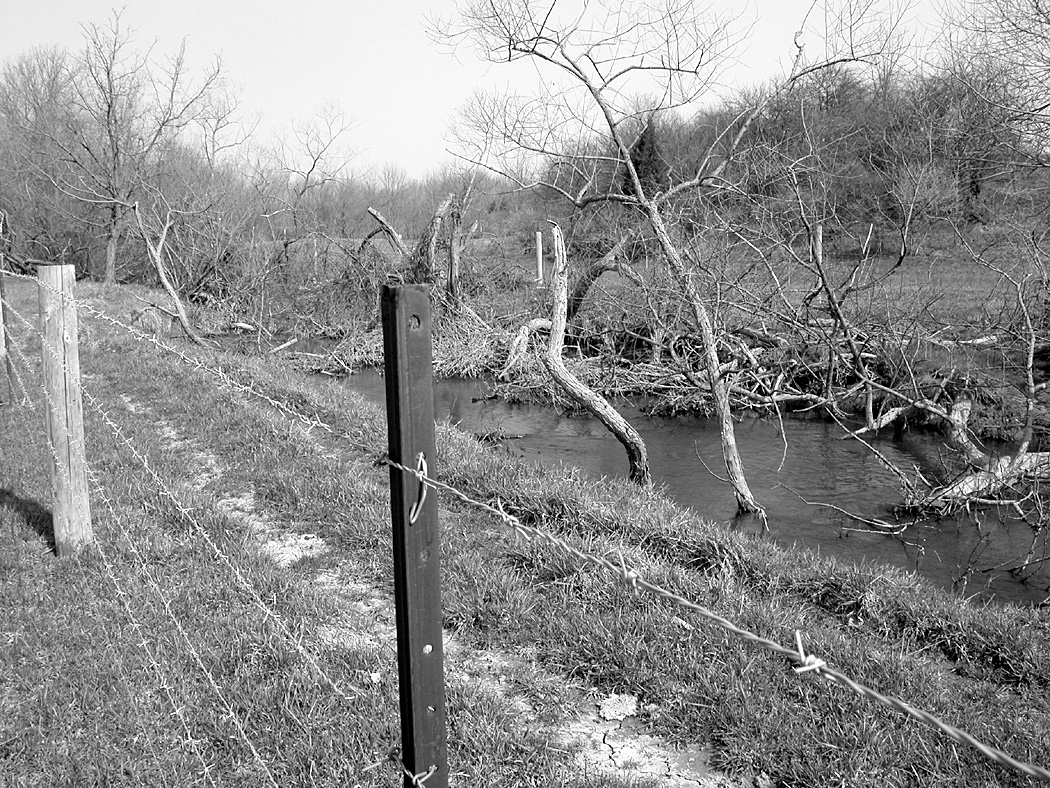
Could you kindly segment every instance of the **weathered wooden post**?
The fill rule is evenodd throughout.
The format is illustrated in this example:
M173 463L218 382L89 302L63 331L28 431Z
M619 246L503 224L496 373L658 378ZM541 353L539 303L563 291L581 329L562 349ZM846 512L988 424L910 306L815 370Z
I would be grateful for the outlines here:
M442 614L440 591L440 535L435 494L425 495L425 487L410 473L392 467L390 477L398 660L403 763L406 770L424 781L428 788L448 788L447 742L443 671ZM384 340L389 460L433 475L435 453L430 304L427 286L383 286L381 299ZM404 786L413 786L413 780L406 773Z
M50 448L49 465L53 497L53 522L56 551L60 557L71 556L94 540L88 495L77 335L77 313L72 297L75 279L74 265L39 265L38 270L41 331L43 337L42 366L45 391L46 431Z
M15 402L15 386L14 373L10 351L10 335L6 305L6 294L4 284L4 275L5 266L4 256L0 252L0 358L2 358L7 380L8 396L8 402L12 404Z
M9 401L12 405L15 401L15 377L10 345L11 337L7 319L7 310L5 304L6 295L4 285L4 272L6 268L6 261L4 252L0 250L0 352L8 381ZM6 216L0 211L0 244L4 244L4 236L7 229Z
M541 231L536 231L536 254L537 276L537 284L542 285L544 281L543 260L543 236Z

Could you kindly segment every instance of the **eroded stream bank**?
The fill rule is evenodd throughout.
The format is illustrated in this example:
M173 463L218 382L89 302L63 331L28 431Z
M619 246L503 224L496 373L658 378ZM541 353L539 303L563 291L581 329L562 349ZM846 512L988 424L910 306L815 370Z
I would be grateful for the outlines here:
M989 599L1029 604L1042 602L1050 592L1050 541L1044 532L1037 535L1030 525L991 510L979 514L979 524L965 517L918 521L899 537L871 532L836 510L803 502L831 504L860 516L893 520L892 508L902 500L896 479L858 442L840 440L840 428L818 421L786 420L782 426L770 420L748 419L738 423L737 433L750 485L770 514L769 536L783 543L796 543L851 562L874 561L913 570L940 586ZM496 437L509 451L547 465L567 463L595 476L626 477L627 463L623 449L598 421L589 417L567 417L553 407L536 404L512 404L488 398L483 380L435 381L435 416L449 419L468 432ZM723 474L717 424L691 415L668 418L646 417L635 407L620 408L646 440L655 484L662 485L677 502L712 520L732 523L736 505L729 487L712 474ZM928 467L941 446L934 438L907 434L902 440L880 439L876 446L899 468ZM344 385L383 405L385 380L376 372L360 372L345 379ZM1033 559L1047 559L1030 568L1027 582L1009 571L1022 563L1034 546ZM761 532L755 522L734 522L735 527Z

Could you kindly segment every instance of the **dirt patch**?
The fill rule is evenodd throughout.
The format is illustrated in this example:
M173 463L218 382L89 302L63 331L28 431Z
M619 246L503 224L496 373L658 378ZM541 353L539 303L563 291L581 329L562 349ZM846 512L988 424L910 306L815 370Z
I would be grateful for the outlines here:
M530 728L543 730L554 748L576 753L575 769L582 773L645 779L670 788L746 788L763 783L733 781L709 767L710 749L696 746L678 750L660 738L645 732L635 697L619 695L595 700L587 689L541 669L533 659L464 647L451 632L445 631L444 648L447 681L459 682L497 697L514 709ZM330 561L323 571L306 574L306 579L339 612L332 621L316 627L318 646L330 650L389 652L368 678L375 683L397 680L389 665L396 657L396 635L393 600L359 578L353 562L341 560L319 536L290 529L267 514L252 492L246 491L217 500L218 508L245 529L261 552L283 568L292 568L305 559L328 555ZM187 485L197 491L222 478L224 470L218 457L181 435L175 426L163 419L154 418L163 448L188 453L195 471ZM138 415L149 409L124 397L124 406ZM320 452L327 449L304 429L305 436Z
M446 667L450 678L467 683L506 701L532 730L542 730L553 748L576 753L575 773L644 780L669 788L762 788L762 781L734 780L710 767L711 748L694 746L678 749L659 737L648 734L640 719L637 698L630 695L612 695L597 699L591 696L586 687L568 682L564 677L549 673L528 658L485 650L481 651L466 649L446 640Z

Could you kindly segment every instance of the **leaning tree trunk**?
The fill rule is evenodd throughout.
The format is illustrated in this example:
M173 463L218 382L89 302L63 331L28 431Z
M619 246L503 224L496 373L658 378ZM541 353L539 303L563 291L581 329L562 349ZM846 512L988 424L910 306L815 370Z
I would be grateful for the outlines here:
M132 208L142 236L163 287L173 302L179 322L187 336L196 344L205 345L204 341L196 331L189 319L184 306L177 292L169 279L164 261L164 246L167 234L172 225L169 213L169 218L165 223L156 244L152 243L140 213L136 202Z
M442 224L454 202L456 195L451 192L441 201L419 240L415 250L411 252L401 236L379 212L370 206L367 211L380 225L407 265L404 276L406 282L413 283L433 284L435 278L437 245Z
M715 410L720 423L720 432L724 459L730 481L736 498L738 513L754 514L766 521L766 511L757 501L748 486L736 441L729 399L729 389L720 373L713 326L710 316L686 268L680 252L671 239L658 207L650 201L643 204L649 221L653 228L674 275L683 289L692 311L704 345L705 365L713 398Z
M568 297L567 316L567 323L572 323L583 304L592 285L606 272L619 270L618 258L622 251L627 239L623 236L609 252L586 268L574 282L572 294Z
M442 200L420 238L406 278L408 282L432 284L435 278L436 254L441 226L456 196L450 193Z
M386 234L393 245L403 259L409 259L412 254L405 243L402 237L397 231L382 215L379 211L371 207L366 210L379 224L382 231ZM367 241L373 236L370 233L362 243L359 249L359 253L365 248Z
M550 334L547 350L543 357L544 364L551 376L571 399L597 417L625 448L628 458L630 480L640 485L649 486L651 481L646 448L642 438L627 420L623 418L607 400L586 386L567 369L562 358L566 320L568 280L567 259L564 242L560 228L555 224L553 230L555 258L555 270L553 278L554 300Z
M115 206L110 207L110 220L108 224L105 251L105 261L104 284L116 284L116 260L121 227L119 209Z

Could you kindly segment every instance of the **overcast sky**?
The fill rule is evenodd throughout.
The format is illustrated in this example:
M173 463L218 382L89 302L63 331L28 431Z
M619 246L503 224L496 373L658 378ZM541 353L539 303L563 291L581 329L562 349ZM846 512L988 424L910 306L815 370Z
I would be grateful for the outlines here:
M414 177L436 169L448 158L447 130L455 112L477 88L501 88L511 84L524 91L536 77L535 71L481 63L468 52L455 57L439 49L427 36L427 18L451 14L455 0L129 0L123 7L106 0L8 0L0 21L0 58L6 61L36 46L57 45L76 51L83 45L83 23L105 24L115 7L123 8L122 23L133 30L138 47L162 54L173 52L185 38L190 62L198 69L218 55L231 82L239 88L243 112L260 118L259 135L279 134L294 119L308 119L329 102L339 105L356 123L346 139L357 152L353 169L360 171L392 162ZM743 9L741 25L754 24L730 76L731 82L755 82L774 74L780 62L791 56L793 35L811 4L809 0L752 0L746 7L736 0L711 0L712 8ZM906 18L908 31L919 33L936 20L935 0L914 0Z

